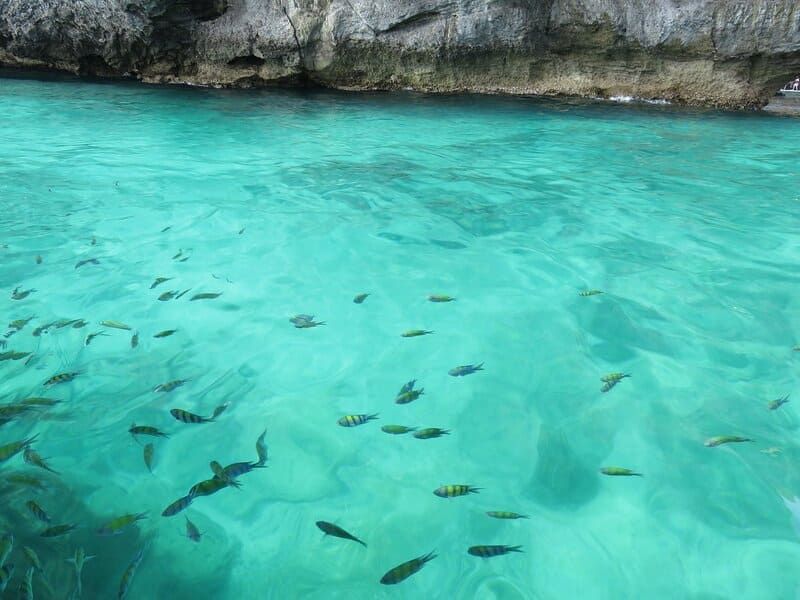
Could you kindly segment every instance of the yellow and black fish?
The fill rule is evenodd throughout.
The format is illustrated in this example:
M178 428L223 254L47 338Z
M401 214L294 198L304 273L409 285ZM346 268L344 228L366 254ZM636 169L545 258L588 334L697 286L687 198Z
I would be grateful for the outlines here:
M188 497L193 498L201 496L206 496L214 494L228 486L227 482L221 478L213 477L213 478L200 482L192 487L189 492Z
M170 392L183 385L189 381L187 380L174 380L161 384L157 385L154 389L154 391L161 392Z
M433 294L428 296L428 301L436 303L442 303L451 302L456 300L456 298L448 295Z
M121 579L117 596L118 600L122 600L126 597L136 571L143 557L145 548L142 547L127 568Z
M134 422L131 426L128 431L134 436L139 435L147 435L157 437L163 437L165 438L170 437L156 428L151 426L137 426Z
M405 434L407 433L416 431L416 428L399 425L385 425L380 428L383 432L395 435Z
M584 290L579 292L579 296L583 297L587 297L596 295L603 294L603 291L596 289L591 289L587 290Z
M725 435L723 436L716 436L708 439L703 443L707 447L714 447L730 443L754 442L753 439L740 436L732 435Z
M608 476L634 476L643 477L642 473L635 472L632 470L627 468L611 466L612 467L604 467L600 469L601 473Z
M467 552L471 555L486 558L503 555L512 552L522 552L521 546L491 545L479 545L468 548Z
M46 462L38 453L28 446L24 449L23 456L23 460L28 464L35 466L53 473L57 475L57 471L48 466Z
M190 299L190 301L201 300L211 299L215 299L222 295L222 293L200 293L193 295Z
M102 525L96 532L98 535L105 536L117 535L121 533L126 529L140 520L147 518L147 513L140 513L136 514L132 513L119 516Z
M421 570L426 563L437 557L436 553L433 552L413 559L403 563L391 569L384 574L380 581L381 584L387 585L391 585L399 583Z
M776 410L785 404L789 402L789 396L788 394L783 397L768 402L767 406L768 410Z
M521 519L529 519L528 515L524 515L513 512L507 511L488 511L486 514L492 518L508 520Z
M73 381L77 376L81 374L80 372L68 372L54 375L44 383L45 386L49 386L58 384L67 383Z
M337 421L340 426L347 427L352 427L364 424L370 421L378 418L378 414L360 414L358 415L347 415L342 417Z
M466 484L451 484L449 485L443 485L436 489L433 493L438 496L444 498L451 498L466 495L472 493L478 493L481 488L477 488Z
M33 516L39 520L45 523L50 523L51 519L38 503L33 500L30 500L25 503L26 508L30 511Z
M213 422L214 418L207 418L187 411L182 409L172 408L170 413L175 419L188 424L196 424Z
M187 495L187 496L180 498L169 505L161 514L165 517L173 516L186 509L191 503L194 497L193 495Z
M110 320L105 320L100 322L100 325L111 328L129 331L132 329L129 325L118 321Z
M400 404L406 404L412 402L417 399L424 394L424 388L420 388L415 390L414 389L399 393L395 399L395 403Z

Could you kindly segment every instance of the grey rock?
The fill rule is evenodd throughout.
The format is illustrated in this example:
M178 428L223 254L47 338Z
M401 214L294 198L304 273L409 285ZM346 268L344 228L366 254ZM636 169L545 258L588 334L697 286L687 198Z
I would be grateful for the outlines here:
M414 89L437 92L467 91L598 96L631 96L729 107L762 106L783 82L800 71L800 3L793 0L69 0L0 0L0 66L57 69L79 74L134 77L147 82L246 87L285 82L312 82L343 89Z

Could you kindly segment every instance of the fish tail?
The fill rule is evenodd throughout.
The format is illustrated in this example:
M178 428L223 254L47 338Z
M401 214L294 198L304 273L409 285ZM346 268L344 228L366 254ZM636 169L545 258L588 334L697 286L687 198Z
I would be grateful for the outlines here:
M353 540L362 545L366 548L367 546L367 544L361 540L357 538L353 538L355 539Z
M421 557L420 556L420 560L423 564L428 562L436 558L437 558L438 555L434 552L437 552L435 550Z
M473 487L471 486L467 486L467 489L468 493L479 493L480 490L482 490L482 488Z
M365 422L373 420L378 419L379 415L379 413L374 413L376 414L371 414L367 415Z
M516 546L511 546L507 547L507 551L510 552L518 552L522 553L523 552L521 544Z
M484 363L483 362L475 366L475 371L481 370L485 370L483 368Z

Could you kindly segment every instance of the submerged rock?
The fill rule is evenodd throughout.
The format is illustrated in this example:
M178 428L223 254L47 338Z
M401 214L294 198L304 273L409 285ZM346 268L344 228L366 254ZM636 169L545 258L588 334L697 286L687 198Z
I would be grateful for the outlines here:
M305 0L265 2L258 0L25 0L0 0L0 66L65 70L85 75L135 77L147 82L249 87L281 82L311 82L343 89L414 89L438 92L464 91L653 98L730 107L761 106L787 80L800 70L800 14L793 0L756 3L745 0L657 0L649 3L642 0L376 0Z

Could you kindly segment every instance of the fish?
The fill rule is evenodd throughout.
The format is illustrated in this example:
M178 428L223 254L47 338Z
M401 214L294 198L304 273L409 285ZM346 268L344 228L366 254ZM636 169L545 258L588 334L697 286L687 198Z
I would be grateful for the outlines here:
M22 548L24 554L28 560L35 570L41 572L42 568L41 562L37 554L34 549L28 546Z
M466 495L472 493L476 494L483 488L478 488L465 484L451 484L449 485L443 485L436 489L433 493L438 496L444 498L451 498Z
M138 552L126 569L120 581L118 593L118 600L122 600L126 597L136 571L138 568L144 556L145 547L142 547Z
M707 447L714 447L719 446L724 444L733 443L750 442L755 441L750 438L732 435L727 435L723 436L717 436L709 438L703 443Z
M381 578L380 583L386 585L392 585L400 583L423 568L426 563L438 557L433 551L427 554L413 559L403 563L387 571Z
M172 335L178 331L174 329L172 330L165 330L158 333L153 336L155 338L163 338L168 337Z
M52 473L57 474L58 472L48 466L44 459L35 451L29 447L25 447L23 454L23 458L26 463L40 468L48 471Z
M307 315L301 314L293 317L288 320L297 328L311 328L326 324L326 322L316 322L313 315Z
M183 254L183 253L182 249L179 249L179 252L172 257L172 260L176 260L180 258Z
M151 443L147 443L143 449L143 459L146 466L152 474L153 461L154 455L154 445Z
M92 246L96 245L97 241L95 236L92 236L91 243Z
M8 532L0 536L0 567L4 564L13 549L14 543L14 538L13 534Z
M334 524L324 521L317 521L316 523L317 527L327 535L340 538L354 541L366 547L368 546L361 540Z
M74 269L77 269L87 264L91 264L95 265L99 264L99 260L95 258L91 258L89 259L85 259L80 261L75 265Z
M0 566L0 593L4 592L7 588L8 584L13 577L15 570L15 566L13 563L8 565Z
M102 336L108 336L108 334L102 331L96 333L90 334L86 337L85 342L85 346L89 346L91 342L95 337Z
M244 227L242 228L238 231L238 235L242 235L244 233L245 229Z
M480 545L476 546L472 546L466 551L471 555L486 558L503 555L512 552L522 552L521 546L491 545Z
M48 324L36 327L31 334L35 337L39 337L43 333L47 333L50 328L54 326L54 325L55 324L52 323Z
M68 326L74 326L75 322L76 323L83 320L75 319L60 319L47 326L53 326L57 329L64 328Z
M131 340L131 347L135 349L138 345L139 341L139 335L138 331L132 335Z
M76 525L72 524L63 524L50 527L44 530L40 533L40 537L50 538L51 537L56 537L64 535L70 532L76 528Z
M190 299L190 301L210 299L215 299L222 295L222 293L199 293L194 295Z
M50 523L51 520L49 516L36 501L30 500L25 503L26 508L30 511L32 515L40 521L46 523Z
M62 402L61 400L50 399L46 398L36 397L33 397L24 399L19 402L20 405L31 406L53 406Z
M451 302L456 300L456 298L451 296L443 295L433 294L428 296L428 301L436 303L442 303Z
M398 393L398 395L401 395L405 393L409 392L413 390L416 383L416 379L414 379L404 384Z
M161 231L161 233L163 233L171 229L171 226L165 226Z
M587 297L601 294L605 293L603 291L596 289L588 289L590 290L585 290L578 292L579 296L583 297Z
M417 428L413 427L408 427L400 425L386 425L381 427L382 431L389 434L398 435L416 431Z
M179 299L189 292L192 289L190 288L178 293L175 297L175 299ZM184 262L186 260L188 260L188 258L183 261L180 262Z
M643 474L639 473L627 468L611 466L612 467L604 467L600 469L601 473L608 476L634 476L643 477Z
M199 530L195 524L186 517L186 537L194 542L200 542L203 534Z
M12 473L4 476L4 481L18 487L23 486L31 487L41 491L45 489L46 487L42 480L38 477L24 473Z
M30 352L24 352L9 351L0 353L0 362L8 360L13 360L15 361L20 360L30 355Z
M616 386L619 381L619 380L615 381L608 381L603 384L600 391L603 393L607 393L608 392Z
M230 474L225 471L221 464L216 461L211 461L209 465L214 477L224 481L226 485L238 488L242 485L234 479Z
M107 522L95 531L98 535L105 536L117 535L121 533L126 529L137 522L146 518L147 518L147 513L140 513L136 514L132 513L119 516Z
M0 406L0 420L8 421L20 415L33 410L33 407L29 405L19 404L11 404L9 405Z
M36 264L42 264L43 260L42 256L41 255L37 255L35 259Z
M13 321L9 323L8 327L15 331L19 331L22 329L35 317L32 316L26 319L18 319Z
M82 591L82 571L84 564L95 557L94 555L87 556L83 548L81 547L76 548L73 558L66 559L67 562L72 563L75 569L76 579L76 597L80 598Z
M767 405L768 410L776 410L784 404L789 403L789 395L787 394L786 396L770 401Z
M448 372L449 375L454 377L465 376L474 373L478 371L483 370L483 366L484 362L476 365L464 365L452 368Z
M523 519L529 519L528 515L519 514L514 512L504 511L487 511L486 514L492 518L508 520Z
M232 480L237 478L257 468L264 468L266 466L251 462L245 461L230 464L225 467L223 471L223 476L225 479Z
M424 428L414 433L413 436L418 439L431 439L439 437L450 434L450 430L448 430L437 428Z
M161 514L165 517L173 516L186 509L191 503L194 497L195 496L190 494L179 499L170 504Z
M600 378L602 382L607 383L613 382L615 383L620 381L624 378L628 378L632 376L629 373L613 372L603 376Z
M796 352L800 352L800 345L797 345L793 347L792 350Z
M82 319L79 319L71 321L72 328L79 329L84 327L89 324L88 323L88 322Z
M413 329L412 330L408 330L402 333L401 337L407 338L416 337L432 334L435 332L431 330Z
M153 289L159 285L163 283L172 279L174 278L157 277L151 285L149 289Z
M159 295L158 300L161 301L167 301L172 299L176 297L177 292L175 291L168 291Z
M105 320L100 322L100 325L111 328L129 331L133 329L130 326L124 323L118 321L112 320Z
M364 424L369 421L374 420L378 418L378 414L360 414L356 415L347 415L342 417L337 421L340 426L347 427L352 427Z
M421 388L417 390L410 390L405 392L401 392L395 399L395 403L400 404L406 404L412 402L417 399L424 394L424 388Z
M256 447L258 459L256 465L263 466L267 461L267 447L265 441L266 432L266 428L258 438L256 443Z
M229 405L228 403L225 403L220 405L215 408L210 419L214 420L218 417L224 413Z
M67 372L54 375L44 383L45 386L49 386L58 384L67 383L73 381L77 376L81 374L80 372Z
M170 392L188 382L188 380L174 380L161 384L157 385L154 389L154 391L163 392Z
M26 439L10 443L0 447L0 464L4 463L28 447L38 436L38 434Z
M20 300L25 298L31 294L37 291L36 289L32 289L21 291L19 291L19 287L16 287L12 293L11 298L14 300Z
M357 304L362 304L365 300L370 294L366 293L359 293L354 297L353 302Z
M165 438L170 437L156 428L151 426L137 426L134 422L131 426L128 431L134 436L139 435L147 435L157 437L163 437Z
M182 409L174 408L169 411L170 413L175 419L188 424L196 424L212 422L214 418L207 418L187 411Z
M186 498L194 499L195 497L206 496L214 494L228 486L225 480L215 477L200 482L192 486Z
M32 577L34 572L34 567L29 567L26 572L25 576L20 583L19 591L18 596L20 600L34 600L32 581Z

